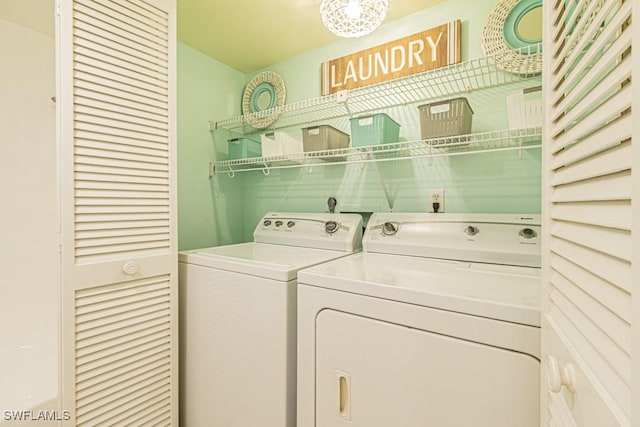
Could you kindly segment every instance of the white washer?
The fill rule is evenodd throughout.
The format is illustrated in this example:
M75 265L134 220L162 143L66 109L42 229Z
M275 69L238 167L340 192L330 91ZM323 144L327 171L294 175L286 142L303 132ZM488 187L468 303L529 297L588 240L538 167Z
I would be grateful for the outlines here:
M406 214L373 214L365 233L362 253L303 270L298 277L298 426L401 427L435 426L518 427L539 427L540 289L540 217L535 215L492 215Z
M300 269L345 256L361 249L362 231L362 217L352 214L268 213L259 223L254 232L254 242L186 251L179 254L180 318L180 343L181 425L195 427L203 426L222 427L295 427L296 369L296 275Z

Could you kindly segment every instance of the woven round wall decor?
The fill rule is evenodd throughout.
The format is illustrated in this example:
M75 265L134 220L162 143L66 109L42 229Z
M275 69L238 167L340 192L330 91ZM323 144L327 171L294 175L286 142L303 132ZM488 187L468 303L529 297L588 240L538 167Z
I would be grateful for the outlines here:
M242 102L242 111L246 122L255 128L262 129L267 127L277 120L279 113L270 110L284 105L286 93L284 82L281 76L274 72L270 71L265 71L257 75L251 79L244 90ZM260 100L266 99L266 105Z
M518 74L539 74L542 69L542 52L539 46L540 40L529 40L522 36L518 28L522 19L534 10L542 7L542 0L499 0L488 17L482 33L482 42L485 55L500 69Z

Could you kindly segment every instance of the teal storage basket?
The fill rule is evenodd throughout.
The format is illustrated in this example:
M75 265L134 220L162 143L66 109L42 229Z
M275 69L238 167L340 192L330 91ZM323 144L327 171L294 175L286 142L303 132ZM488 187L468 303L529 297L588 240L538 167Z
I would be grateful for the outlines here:
M372 115L357 117L350 119L352 146L363 146L398 142L400 125L391 118L386 113L378 113Z
M246 137L240 137L227 140L228 144L229 160L241 159L255 157L262 157L261 145L259 141Z

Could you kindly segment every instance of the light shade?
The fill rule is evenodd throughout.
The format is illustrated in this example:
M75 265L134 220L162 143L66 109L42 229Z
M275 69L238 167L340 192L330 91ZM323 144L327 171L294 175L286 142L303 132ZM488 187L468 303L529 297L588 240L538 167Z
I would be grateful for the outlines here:
M378 27L385 19L388 8L388 0L323 0L320 6L320 11L323 23L331 32L339 36L350 38L359 37L370 33Z

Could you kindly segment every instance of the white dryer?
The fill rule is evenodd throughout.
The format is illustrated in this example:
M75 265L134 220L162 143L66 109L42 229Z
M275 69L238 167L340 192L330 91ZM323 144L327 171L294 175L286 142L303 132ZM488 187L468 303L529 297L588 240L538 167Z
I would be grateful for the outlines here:
M364 252L301 271L298 277L298 427L420 427L424 426L479 427L539 427L540 289L540 217L535 215L473 215L388 213L372 215L363 242Z
M181 425L188 427L291 427L295 426L296 370L296 279L298 270L351 254L361 249L362 220L359 214L268 213L258 224L254 233L254 242L186 251L179 254L180 320L180 401Z

